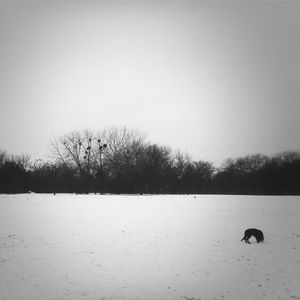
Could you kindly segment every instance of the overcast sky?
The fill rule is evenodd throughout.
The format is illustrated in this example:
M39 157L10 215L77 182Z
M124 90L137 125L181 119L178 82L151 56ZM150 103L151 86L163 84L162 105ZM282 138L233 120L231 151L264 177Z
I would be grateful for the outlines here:
M207 2L186 1L59 1L55 2L41 1L0 2L0 149L16 154L27 153L36 158L47 158L50 139L76 129L92 128L96 130L114 126L125 126L146 132L152 142L189 152L195 160L203 159L218 163L227 158L256 153L272 154L287 150L300 150L300 81L299 76L300 62L300 2L257 2Z

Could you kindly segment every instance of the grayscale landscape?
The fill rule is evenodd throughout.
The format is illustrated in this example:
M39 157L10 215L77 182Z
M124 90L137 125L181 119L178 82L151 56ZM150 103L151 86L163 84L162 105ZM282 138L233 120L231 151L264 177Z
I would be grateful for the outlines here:
M0 300L300 300L300 1L197 0L0 0ZM249 238L245 232L259 233Z

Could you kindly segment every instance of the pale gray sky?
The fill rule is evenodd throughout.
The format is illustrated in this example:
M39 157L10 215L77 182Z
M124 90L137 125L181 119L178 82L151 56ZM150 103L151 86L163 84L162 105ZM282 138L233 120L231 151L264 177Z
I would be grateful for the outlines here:
M29 153L35 158L47 158L50 137L60 135L75 129L91 128L96 130L114 126L125 126L147 132L151 141L187 151L195 160L202 159L219 163L226 158L255 153L273 154L285 150L300 150L300 103L299 94L300 2L264 2L142 1L113 1L40 1L0 2L0 148L14 154Z

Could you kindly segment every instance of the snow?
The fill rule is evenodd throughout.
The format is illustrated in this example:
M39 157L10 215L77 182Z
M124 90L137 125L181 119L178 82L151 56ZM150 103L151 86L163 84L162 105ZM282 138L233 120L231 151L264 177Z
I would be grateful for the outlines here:
M60 300L64 299L77 300L81 299L102 300L173 300L226 299L230 300L289 299L300 299L300 197L188 195L154 195L128 196L120 195L23 194L19 195L0 195L0 300ZM244 230L254 226L264 232L265 242L257 244L253 238L250 245L240 241L243 236Z

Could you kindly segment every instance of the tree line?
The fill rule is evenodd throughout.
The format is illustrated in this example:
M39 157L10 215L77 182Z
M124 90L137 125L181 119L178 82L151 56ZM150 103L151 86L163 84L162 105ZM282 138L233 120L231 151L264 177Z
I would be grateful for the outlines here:
M60 137L51 139L51 160L46 162L41 160L32 161L28 155L13 156L8 154L4 151L0 151L0 193L22 193L31 191L41 193L118 193L141 194L145 193L156 194L164 193L235 194L283 194L300 195L300 152L286 152L271 156L259 154L245 156L235 159L228 159L217 169L211 162L203 161L194 161L190 156L179 151L173 151L170 147L162 146L148 142L145 134L138 131L125 128L112 128L98 132L90 130L75 131Z

